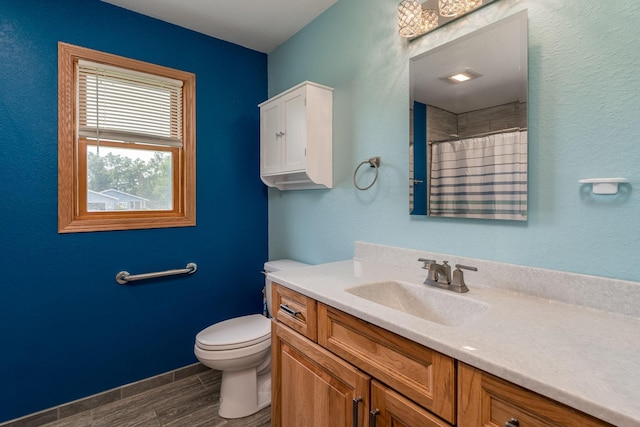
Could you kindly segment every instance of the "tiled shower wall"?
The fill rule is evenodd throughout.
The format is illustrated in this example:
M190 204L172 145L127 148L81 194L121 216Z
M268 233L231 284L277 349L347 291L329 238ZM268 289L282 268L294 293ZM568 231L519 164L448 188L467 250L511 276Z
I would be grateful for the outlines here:
M457 116L459 136L463 138L478 134L512 128L518 127L523 128L527 127L527 103L514 102L506 104L460 114Z
M517 127L526 128L527 124L527 104L518 102L511 103L463 113L457 115L453 113L431 106L427 106L427 139L430 141L447 139L454 135L464 138L479 134Z

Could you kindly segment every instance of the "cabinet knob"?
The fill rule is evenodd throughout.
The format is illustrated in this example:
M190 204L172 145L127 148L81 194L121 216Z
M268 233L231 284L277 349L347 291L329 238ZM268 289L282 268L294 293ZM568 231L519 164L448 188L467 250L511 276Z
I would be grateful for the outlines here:
M519 420L515 418L511 418L510 420L505 423L505 427L519 427L520 425Z

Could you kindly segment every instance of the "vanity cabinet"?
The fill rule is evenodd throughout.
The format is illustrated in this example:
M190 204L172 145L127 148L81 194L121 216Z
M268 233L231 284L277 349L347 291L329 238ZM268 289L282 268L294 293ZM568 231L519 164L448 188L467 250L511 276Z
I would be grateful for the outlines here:
M455 365L454 360L410 341L297 293L274 283L272 287L272 301L279 302L272 328L272 426L277 427L311 426L316 427L450 427L455 421ZM317 337L299 324L309 325L315 307L317 315ZM288 306L283 311L280 304Z
M332 188L332 88L309 82L305 82L260 104L260 164L261 178L265 184L282 190L295 189Z
M272 300L277 307L272 328L272 426L277 427L450 427L454 425L461 427L612 427L612 425L466 364L277 284L272 284Z
M546 427L551 426L574 427L612 427L611 425L542 396L477 369L463 363L459 363L458 370L458 399L459 411L458 426L463 427Z

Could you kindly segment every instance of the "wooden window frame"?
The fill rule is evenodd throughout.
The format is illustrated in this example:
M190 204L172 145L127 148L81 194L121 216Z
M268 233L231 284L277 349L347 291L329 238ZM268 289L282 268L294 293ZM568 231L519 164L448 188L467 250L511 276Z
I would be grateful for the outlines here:
M58 46L58 233L66 233L196 226L195 164L195 75L190 73L60 42ZM175 79L183 81L183 144L181 148L173 148L169 150L173 155L173 210L98 212L88 212L86 205L86 140L81 141L77 134L77 121L75 66L80 59ZM118 142L112 144L126 148L127 142ZM100 145L113 145L101 140Z

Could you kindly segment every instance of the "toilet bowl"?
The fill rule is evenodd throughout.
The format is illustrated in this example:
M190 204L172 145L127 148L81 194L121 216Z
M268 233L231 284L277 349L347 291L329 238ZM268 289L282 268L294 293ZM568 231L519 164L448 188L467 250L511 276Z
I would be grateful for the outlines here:
M194 350L195 355L200 362L210 368L222 371L220 395L219 415L224 418L241 418L252 414L271 404L271 321L259 313L221 321L204 329L196 335ZM267 261L264 266L266 272L271 272L300 267L308 265L290 260ZM270 281L266 280L265 284L267 300L267 311L271 312Z

